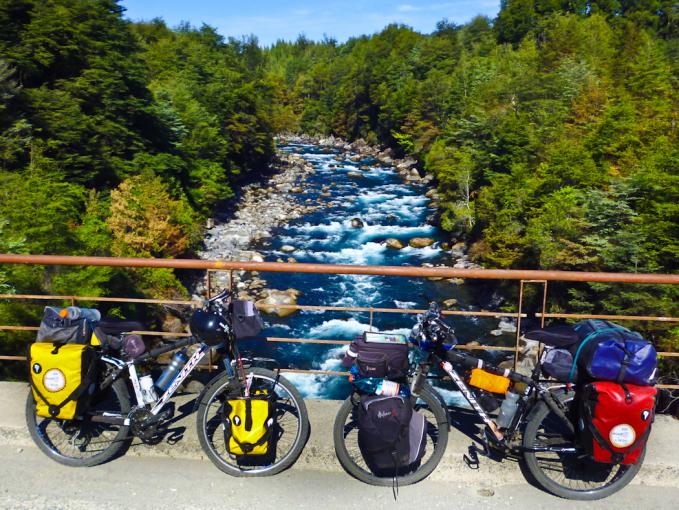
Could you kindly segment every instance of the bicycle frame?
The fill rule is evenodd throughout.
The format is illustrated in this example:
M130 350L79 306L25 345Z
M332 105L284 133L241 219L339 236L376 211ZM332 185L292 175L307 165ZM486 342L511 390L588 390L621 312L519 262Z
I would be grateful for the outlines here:
M101 385L104 387L111 383L127 370L134 392L137 408L143 408L145 405L142 394L139 377L137 372L136 365L142 362L155 357L153 351L141 357L126 362L114 357L105 355L100 360L118 369L113 376L109 378L108 384L105 383ZM149 411L152 416L156 416L160 413L177 389L209 351L211 347L204 343L201 343L198 350L193 354L182 368L170 385ZM130 424L129 416L116 416L108 414L104 416L93 416L94 421L113 423L120 423L122 418L122 424L126 425ZM174 350L177 346L176 344L161 349L164 351Z
M162 409L180 385L206 355L211 347L206 344L202 343L197 351L189 359L164 393L156 402L150 411L151 415L157 415ZM138 406L145 406L141 391L138 374L134 362L129 362L128 367L130 380L133 386Z
M526 399L535 393L537 398L543 400L546 404L568 428L572 432L574 432L573 425L560 408L551 392L553 388L538 384L536 373L530 378L509 369L501 369L469 355L451 351L445 353L430 353L429 360L420 366L425 366L437 365L451 378L475 412L493 434L498 444L504 447L509 447L506 442L507 437L513 437L523 420L527 411L530 412L533 406L526 405ZM442 359L442 354L466 365L485 369L511 379L516 382L521 382L528 385L520 400L522 409L518 410L513 420L512 425L503 432L499 430L496 423L481 406L472 391L455 369L450 361ZM537 451L572 452L576 449L568 447L541 447L529 448L519 447L520 451ZM426 377L426 370L420 373Z

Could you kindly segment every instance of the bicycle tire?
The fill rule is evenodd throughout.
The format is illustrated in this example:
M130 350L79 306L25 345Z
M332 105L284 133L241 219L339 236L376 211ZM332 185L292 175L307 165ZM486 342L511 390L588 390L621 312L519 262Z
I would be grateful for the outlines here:
M556 476L556 467L543 466L540 461L545 461L542 457L546 453L525 452L523 457L525 465L537 484L546 491L561 498L576 500L597 500L610 496L625 487L637 474L642 465L645 454L645 448L637 464L628 466L597 463L583 454L552 454L557 456L563 470L565 480L572 480L572 485L579 485L579 488L565 486L548 475L548 473ZM530 447L538 443L538 436L541 429L547 430L541 434L546 437L550 433L558 439L560 433L555 424L549 422L551 412L547 405L541 400L533 411L525 429L522 442L524 447ZM608 469L618 471L607 481L603 481L601 486L595 486L593 480L604 475ZM574 391L559 396L560 401L567 407L573 403ZM577 469L581 470L583 478L590 478L583 480L576 480ZM561 441L568 443L573 442L563 435ZM549 466L557 463L556 459ZM612 475L608 473L607 478Z
M399 486L414 484L429 476L440 462L447 446L449 421L447 411L441 404L434 390L424 387L420 393L419 398L432 412L435 424L428 419L427 445L433 444L434 448L430 456L412 472L396 477ZM394 477L379 477L370 472L368 468L359 464L360 453L350 454L346 442L348 435L353 433L353 429L346 429L352 422L347 423L351 418L355 405L354 401L350 397L344 401L337 414L333 429L333 437L336 455L343 468L353 477L370 485L383 486L391 486L394 482ZM352 446L352 451L356 449Z
M51 459L61 464L73 467L90 467L105 463L124 453L131 443L132 439L129 435L129 426L89 422L85 420L62 420L40 417L35 414L35 401L31 390L29 390L25 408L26 421L30 435L37 447ZM96 394L89 409L93 409L98 405L97 411L107 411L113 413L127 415L130 410L130 401L128 388L123 380L116 380L106 391L106 395ZM64 441L56 441L55 435L61 433L71 438L66 441L71 445L73 452L94 444L104 443L100 441L89 442L85 437L100 434L107 428L117 430L107 446L101 451L90 456L80 457L68 453L58 446ZM75 441L80 441L80 446L75 445Z
M218 412L211 416L217 399L227 394L234 381L224 374L214 379L200 398L197 415L197 431L202 449L217 468L232 476L243 477L261 477L274 475L287 469L297 460L303 449L309 434L308 413L302 396L293 384L280 375L276 383L276 410L278 417L275 423L280 432L287 433L281 423L284 416L288 414L294 418L286 417L286 427L297 421L296 431L290 431L289 445L279 458L278 453L282 436L277 439L273 462L262 466L256 464L257 458L250 459L256 465L249 465L243 460L234 459L228 454L221 429L222 419ZM264 383L272 387L277 377L273 371L261 368L245 369L245 374L253 374L253 388ZM216 432L219 438L213 439Z

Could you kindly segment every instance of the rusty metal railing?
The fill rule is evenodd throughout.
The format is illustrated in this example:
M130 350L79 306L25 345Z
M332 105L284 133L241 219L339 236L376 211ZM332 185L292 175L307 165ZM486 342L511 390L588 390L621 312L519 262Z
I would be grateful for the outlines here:
M54 265L78 265L124 267L144 267L206 270L208 294L211 288L210 272L225 271L229 273L229 285L233 284L235 271L308 273L448 278L508 280L520 280L517 312L443 310L443 314L455 316L509 317L517 320L516 346L512 347L481 345L468 346L462 345L458 348L477 350L500 350L515 353L515 364L518 359L521 321L528 316L523 310L524 300L524 289L526 284L543 284L542 308L535 315L544 326L545 319L552 318L578 319L597 318L612 320L663 322L679 323L679 317L548 313L548 282L553 281L644 284L679 284L679 275L661 274L577 272L568 271L502 270L412 267L408 266L369 266L322 264L229 261L184 259L158 259L0 254L0 263L9 264ZM197 306L199 301L87 296L15 294L3 294L0 299L65 301L74 304L85 301L94 302L119 302L155 305L164 304ZM276 304L267 307L279 309L361 312L369 313L372 330L374 313L410 314L423 313L423 309L324 306L320 305L290 305ZM267 337L266 341L343 345L350 341L333 339ZM0 325L0 331L36 331L38 326L12 325ZM190 335L183 332L141 331L136 333L146 335L180 337ZM343 372L289 369L285 371L330 375L347 375ZM0 360L26 360L22 355L0 356ZM659 352L660 357L679 357L678 352ZM666 386L676 390L679 386ZM213 368L210 360L207 368Z

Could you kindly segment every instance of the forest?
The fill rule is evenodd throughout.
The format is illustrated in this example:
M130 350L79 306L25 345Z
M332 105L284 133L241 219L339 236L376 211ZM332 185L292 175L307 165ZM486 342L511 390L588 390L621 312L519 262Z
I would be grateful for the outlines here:
M485 267L664 273L676 273L679 236L679 9L671 0L503 0L497 18L476 17L462 26L442 19L430 35L399 24L340 43L330 38L316 42L303 37L262 48L254 37L226 38L207 25L169 27L160 19L131 23L117 0L0 0L0 253L189 257L199 248L206 220L233 199L241 183L266 176L275 156L276 133L332 134L350 141L360 139L417 159L422 170L435 176L441 199L441 225L453 239L468 242L472 258ZM0 267L0 292L94 295L187 296L178 276L170 270L122 270L103 267L44 269ZM593 284L555 290L559 305L572 310L678 316L679 289L669 287ZM35 322L23 306L0 304L0 324ZM679 328L662 337L679 348Z

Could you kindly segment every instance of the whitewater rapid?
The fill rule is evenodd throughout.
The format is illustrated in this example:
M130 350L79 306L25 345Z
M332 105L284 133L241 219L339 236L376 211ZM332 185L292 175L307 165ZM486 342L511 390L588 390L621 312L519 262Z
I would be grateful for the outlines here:
M273 230L272 237L258 242L253 248L267 260L286 260L290 257L299 262L343 264L414 266L425 264L453 264L450 253L440 247L448 238L434 223L430 201L425 195L427 188L423 185L404 182L394 168L386 167L369 158L353 162L351 153L308 144L289 144L278 148L285 152L294 152L313 164L315 173L306 179L297 198L301 204L317 206L316 211L289 222ZM478 308L478 298L467 286L423 279L361 275L334 275L269 273L264 275L269 288L301 290L299 304L353 307L400 308L423 308L431 298L441 301L454 298L464 310ZM369 329L369 314L364 312L325 311L300 311L284 319L265 314L267 336L335 340L349 340ZM275 359L284 367L336 371L341 370L339 359L347 347L323 344L269 343L250 341L244 347ZM345 377L287 373L288 377L307 398L346 398L350 388ZM413 324L413 314L374 314L374 329L408 334ZM468 340L478 339L480 331L492 329L498 322L460 316L453 321L458 335ZM430 246L418 249L407 245L413 237L428 237L434 241ZM399 239L406 246L399 250L387 247L384 242L389 238ZM458 392L444 389L445 397L452 402L459 402ZM360 220L360 228L355 227L356 220Z

